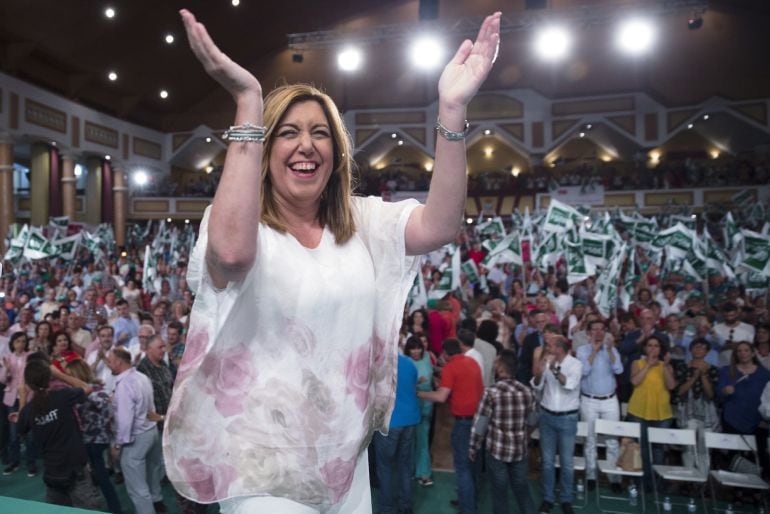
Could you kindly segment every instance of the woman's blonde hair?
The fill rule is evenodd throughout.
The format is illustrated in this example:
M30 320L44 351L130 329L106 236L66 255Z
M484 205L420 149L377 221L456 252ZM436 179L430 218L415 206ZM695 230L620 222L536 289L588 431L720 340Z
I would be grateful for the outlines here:
M356 230L351 210L352 178L354 162L352 158L352 141L338 110L332 99L326 94L313 86L304 84L282 86L274 90L265 98L264 109L264 122L266 129L261 173L262 187L261 221L280 233L286 232L286 226L278 211L273 192L269 171L269 163L274 137L274 132L281 122L286 113L293 105L305 101L315 101L320 105L330 126L333 143L333 167L328 183L322 193L318 215L321 226L327 226L334 235L337 244L343 244L351 238Z

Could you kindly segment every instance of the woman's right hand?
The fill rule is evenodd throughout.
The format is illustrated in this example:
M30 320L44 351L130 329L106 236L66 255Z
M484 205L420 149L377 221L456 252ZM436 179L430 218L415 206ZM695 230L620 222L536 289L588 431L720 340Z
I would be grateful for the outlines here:
M261 101L262 91L260 83L251 73L233 61L216 46L203 24L197 21L192 13L183 8L180 12L183 21L191 49L208 74L225 88L234 98L238 102L251 96L258 96Z

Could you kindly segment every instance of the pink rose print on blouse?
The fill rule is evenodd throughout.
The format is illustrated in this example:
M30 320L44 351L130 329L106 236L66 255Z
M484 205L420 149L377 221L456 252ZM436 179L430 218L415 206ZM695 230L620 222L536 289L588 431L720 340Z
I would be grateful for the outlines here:
M206 464L197 458L193 459L182 458L178 463L184 476L184 480L194 489L197 496L195 499L202 502L208 502L227 497L230 484L236 479L237 473L235 468L226 464L220 464L213 466Z
M372 340L372 351L374 356L373 363L373 369L377 370L381 370L385 363L385 351L386 345L384 340L375 334Z
M177 375L177 382L179 382L200 365L206 350L208 343L208 332L204 329L197 329L193 328L187 336L185 348Z
M225 417L240 414L244 409L244 404L248 397L248 393L255 381L257 374L252 361L252 353L243 342L236 346L217 353L210 353L203 359L202 370L204 378L203 390L214 397L216 409Z
M285 328L283 337L294 350L298 354L304 356L310 356L316 347L316 338L314 333L306 326L293 319L288 319L285 324Z
M363 412L368 404L369 391L370 356L368 344L355 349L348 357L345 365L346 387L346 392L353 395L356 406Z
M348 491L351 485L356 462L355 457L347 461L337 458L326 463L320 470L321 475L324 482L331 492L332 496L331 500L333 504L337 504Z

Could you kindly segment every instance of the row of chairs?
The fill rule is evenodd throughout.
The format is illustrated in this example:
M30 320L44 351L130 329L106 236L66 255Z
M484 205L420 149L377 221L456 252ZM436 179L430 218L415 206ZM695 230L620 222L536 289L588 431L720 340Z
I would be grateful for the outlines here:
M654 475L652 482L656 509L660 514L664 502L660 501L657 476L664 481L690 483L697 486L703 513L709 512L705 493L706 485L710 485L712 499L716 498L716 486L727 488L742 488L765 492L770 490L770 485L761 478L758 471L756 473L749 470L742 472L711 469L709 458L706 462L701 462L693 467L654 464L652 468ZM647 431L648 448L645 448L652 463L653 445L672 445L698 454L698 444L695 430L689 429L657 428L650 427ZM754 462L758 462L756 440L753 435L746 435L704 432L705 446L708 456L713 451L746 452L753 456ZM595 420L594 429L597 439L597 446L601 446L601 439L608 437L641 439L641 425L636 422L600 420ZM604 475L626 477L634 481L643 480L644 471L626 471L619 467L617 463L599 459L597 463L598 471ZM630 511L612 510L607 507L607 500L622 501L628 498L605 494L596 487L596 506L599 511L623 514L638 511L635 509ZM586 486L586 461L584 456L576 455L573 459L573 470L583 473L582 484ZM577 428L577 441L584 441L588 434L588 423L580 421ZM638 492L642 513L646 512L646 501L644 488L640 485ZM715 513L727 511L717 508L717 503L714 499L711 511ZM762 506L767 508L765 494L762 494ZM587 494L583 501L582 507L587 506ZM538 438L538 434L535 430L532 438ZM558 455L555 466L559 466ZM601 505L605 499L605 506Z

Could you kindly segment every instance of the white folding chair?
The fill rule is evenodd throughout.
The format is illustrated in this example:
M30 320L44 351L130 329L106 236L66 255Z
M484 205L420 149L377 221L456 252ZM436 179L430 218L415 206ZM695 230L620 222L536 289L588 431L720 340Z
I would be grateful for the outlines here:
M640 442L641 436L640 424L636 422L610 421L610 420L597 419L594 423L594 430L597 438L601 435L620 438L621 437L633 438ZM643 478L643 471L626 471L619 467L616 462L610 462L605 459L597 461L597 467L600 472L607 475L615 475L629 477L634 480ZM638 512L635 510L625 511L610 510L601 506L601 499L620 501L626 500L626 496L603 495L597 486L596 495L597 509L602 512L612 512L621 514L625 514L629 512ZM638 488L639 496L641 501L642 513L646 512L644 488L639 479Z
M697 455L697 442L695 430L659 428L650 427L647 432L649 459L653 463L653 445L657 444L664 445L677 445L691 448ZM708 477L707 470L693 467L658 465L653 464L652 468L654 473L667 481L674 481L701 484L700 490L701 502L703 506L703 512L706 512L706 507L704 491ZM661 513L661 503L659 499L657 480L653 479L653 487L657 511ZM680 505L686 506L688 504L682 503Z
M722 487L741 488L765 491L770 490L770 484L764 481L759 474L718 470L710 470L712 499L715 506L713 511L717 512L714 486L715 482ZM758 464L756 438L752 435L730 434L711 432L704 432L707 451L716 450L724 450L736 452L749 452L753 457ZM767 508L766 496L762 495L762 504Z

